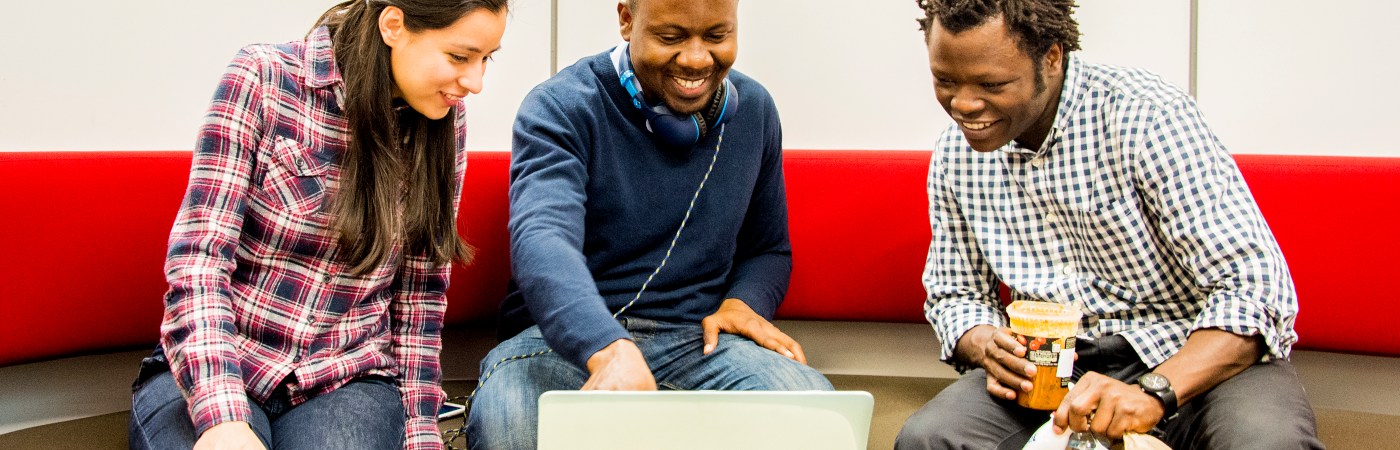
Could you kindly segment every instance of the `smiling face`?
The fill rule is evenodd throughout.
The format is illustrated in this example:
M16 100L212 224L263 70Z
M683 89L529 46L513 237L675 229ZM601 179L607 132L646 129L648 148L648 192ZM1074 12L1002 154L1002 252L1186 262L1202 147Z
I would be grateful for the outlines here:
M692 114L706 107L737 58L737 0L637 0L620 3L618 7L622 38L630 42L630 58L647 101L652 104L663 103L677 114Z
M505 27L507 14L505 10L495 12L481 7L466 14L446 28L411 31L404 26L403 11L391 6L384 9L380 16L380 30L385 42L391 49L391 70L395 81L394 96L405 100L409 106L427 118L435 120L442 118L467 95L479 93L483 87L482 78L491 55L498 50Z
M937 99L943 108L959 126L969 144L977 151L993 151L1015 140L1025 148L1038 149L1051 127L1055 116L1063 78L1063 54L1059 45L1053 45L1041 58L1031 58L1019 47L1001 18L995 17L982 24L955 34L949 32L936 21L932 25L928 40L929 59Z

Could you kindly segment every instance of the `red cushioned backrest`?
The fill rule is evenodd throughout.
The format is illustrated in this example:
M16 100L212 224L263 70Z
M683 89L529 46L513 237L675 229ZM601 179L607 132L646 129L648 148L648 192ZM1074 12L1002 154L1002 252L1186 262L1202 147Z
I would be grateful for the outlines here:
M1290 267L1301 306L1295 329L1300 334L1299 348L1400 356L1400 329L1395 326L1400 314L1400 225L1400 158L1245 155L1236 155L1237 162Z
M508 173L510 152L471 152L459 212L459 232L469 244L476 248L474 263L465 267L458 265L453 268L448 294L449 305L446 320L449 325L466 324L494 324L500 301L504 298L510 275L509 254L509 237L507 232L508 210Z
M86 352L155 344L163 308L162 297L167 288L163 272L168 236L189 178L190 152L0 152L0 291L0 366ZM508 274L508 241L505 231L508 152L471 152L462 205L459 230L478 251L477 262L469 268L455 267L449 293L448 324L491 321L505 290Z
M76 152L0 153L0 281L0 366L28 360L156 342L162 310L162 296L166 289L163 272L165 245L189 175L190 152Z
M162 272L166 241L188 177L189 152L0 152L0 333L0 365L155 342L165 284ZM1368 158L1238 155L1237 160L1290 265L1303 309L1297 324L1302 348L1400 356L1400 333L1386 320L1400 317L1400 275L1391 257L1400 252L1396 223L1400 223L1400 158ZM929 151L787 151L785 158L794 262L792 285L778 316L799 319L922 322L920 275L929 238L924 185ZM491 323L509 277L506 194L509 153L472 151L463 197L459 230L478 251L473 266L454 268L449 296L448 324Z
M922 308L925 295L920 279L931 236L927 212L926 179L931 151L788 151L784 154L793 260L793 270L789 293L777 313L780 318L803 319L906 322L924 322Z

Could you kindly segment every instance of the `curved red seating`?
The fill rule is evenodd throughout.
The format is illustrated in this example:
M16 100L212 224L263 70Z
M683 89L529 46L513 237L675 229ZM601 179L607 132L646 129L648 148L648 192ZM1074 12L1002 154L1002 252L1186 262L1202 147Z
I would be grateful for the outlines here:
M164 290L163 265L167 236L182 197L190 163L189 152L122 152L0 152L0 366L78 354L151 345L156 341ZM1400 357L1400 329L1388 323L1400 316L1400 274L1392 255L1400 254L1400 200L1400 158L1238 155L1237 160L1290 265L1303 309L1297 324L1302 348ZM795 265L788 298L777 313L781 318L922 323L921 272L929 237L924 183L930 151L826 151L790 150L784 154ZM478 251L472 266L455 268L449 294L448 324L458 326L490 325L509 276L506 193L508 152L472 152L462 201L460 231Z

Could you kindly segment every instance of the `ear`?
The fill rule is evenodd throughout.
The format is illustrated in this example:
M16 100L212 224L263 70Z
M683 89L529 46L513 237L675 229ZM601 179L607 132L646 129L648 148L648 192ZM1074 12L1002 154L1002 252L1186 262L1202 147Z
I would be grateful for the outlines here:
M1063 68L1064 56L1063 49L1060 43L1055 43L1047 50L1044 58L1043 63L1049 74L1058 77L1063 73Z
M386 45L392 48L396 48L406 41L407 35L404 20L403 10L395 6L387 6L381 12L378 19L378 27L381 35Z
M633 23L633 14L627 4L627 0L619 0L617 7L621 37L626 41L630 41Z

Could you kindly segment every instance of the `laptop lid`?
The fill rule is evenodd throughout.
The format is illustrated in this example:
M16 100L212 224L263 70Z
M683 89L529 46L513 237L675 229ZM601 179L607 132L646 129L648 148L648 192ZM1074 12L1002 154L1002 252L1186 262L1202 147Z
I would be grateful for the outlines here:
M741 449L768 450L797 449L866 450L874 398L866 391L549 391L539 398L538 450L645 449Z

